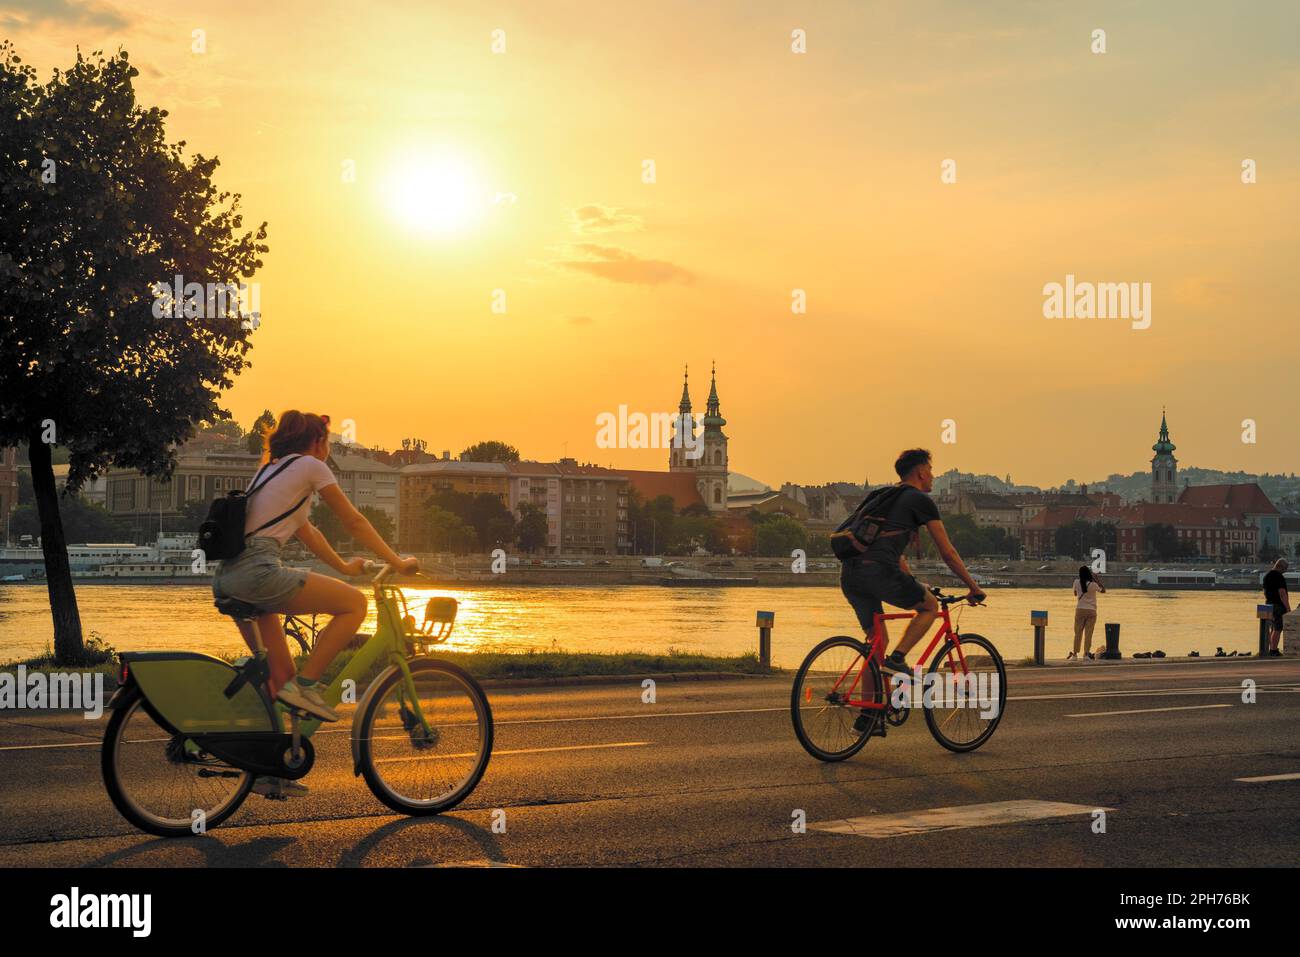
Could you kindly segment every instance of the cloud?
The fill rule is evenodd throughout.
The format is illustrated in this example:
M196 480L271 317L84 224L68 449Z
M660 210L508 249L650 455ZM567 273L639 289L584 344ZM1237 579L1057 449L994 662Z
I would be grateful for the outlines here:
M670 262L655 260L641 259L634 254L618 247L600 245L593 243L577 243L569 247L572 255L583 257L557 260L557 265L615 282L652 286L674 281L688 284L694 280L694 274L687 270Z
M120 11L101 0L0 0L0 27L11 28L53 23L96 26L114 29L126 28L130 22Z
M572 211L573 225L574 232L582 233L631 232L643 230L644 226L643 220L639 216L626 212L622 207L607 207L589 203Z
M575 326L583 326L590 325L593 321L592 317L585 315L574 315L568 317L569 323Z

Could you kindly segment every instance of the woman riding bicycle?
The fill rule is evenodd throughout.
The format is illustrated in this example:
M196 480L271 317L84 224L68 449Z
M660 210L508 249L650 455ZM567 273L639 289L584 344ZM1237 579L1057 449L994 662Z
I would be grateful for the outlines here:
M256 621L269 657L271 694L285 704L330 722L339 717L322 699L316 686L331 661L350 641L364 621L368 600L361 590L338 579L282 564L281 548L294 535L320 560L344 575L360 575L364 559L343 560L308 519L312 495L318 493L352 538L400 572L417 571L418 560L398 556L345 496L325 461L329 454L329 417L292 410L284 412L274 430L264 436L263 465L249 486L245 527L246 547L236 558L223 563L213 582L214 596L247 602L263 612ZM283 614L323 614L333 616L318 636L308 660L297 675L279 618ZM256 652L255 637L249 622L237 622L247 644Z

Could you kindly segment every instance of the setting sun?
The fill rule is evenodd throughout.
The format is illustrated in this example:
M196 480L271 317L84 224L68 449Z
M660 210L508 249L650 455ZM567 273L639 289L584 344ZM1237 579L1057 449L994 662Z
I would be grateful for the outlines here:
M478 218L487 202L487 196L473 169L464 157L446 150L424 152L402 157L394 162L382 178L385 203L393 217L416 232L436 236L444 236L462 232Z

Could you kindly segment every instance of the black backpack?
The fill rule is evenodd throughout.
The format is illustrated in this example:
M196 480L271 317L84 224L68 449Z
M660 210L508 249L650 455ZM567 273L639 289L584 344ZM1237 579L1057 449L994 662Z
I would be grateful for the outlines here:
M896 485L879 488L870 492L853 512L830 536L832 551L842 561L860 557L879 537L887 521L888 513L900 496L909 486Z
M227 561L235 558L244 550L246 537L244 532L247 504L253 495L271 481L290 464L302 455L295 455L286 458L265 481L258 485L257 480L268 466L263 466L254 477L248 491L238 490L229 491L226 496L212 501L207 516L198 531L198 545L203 550L205 560L216 560ZM247 534L252 535L280 521L298 509L309 496L305 496L291 508Z

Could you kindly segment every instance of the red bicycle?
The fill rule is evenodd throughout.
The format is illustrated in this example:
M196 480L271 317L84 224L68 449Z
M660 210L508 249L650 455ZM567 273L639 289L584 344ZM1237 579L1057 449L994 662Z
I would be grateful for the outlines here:
M906 720L913 706L921 705L931 733L942 746L954 752L971 752L990 739L1005 710L1006 692L1005 668L1000 654L989 640L976 634L961 634L950 618L949 605L968 600L966 596L947 596L932 588L939 600L941 625L914 666L922 670L934 648L941 646L922 678L922 687L914 687L915 676L886 681L880 668L885 652L883 621L914 618L914 613L875 614L871 638L865 641L842 635L824 640L809 653L797 673L791 695L791 716L798 740L812 756L826 762L841 761L857 753L873 735L882 734L881 721L896 728ZM901 682L910 682L906 689L899 688Z

